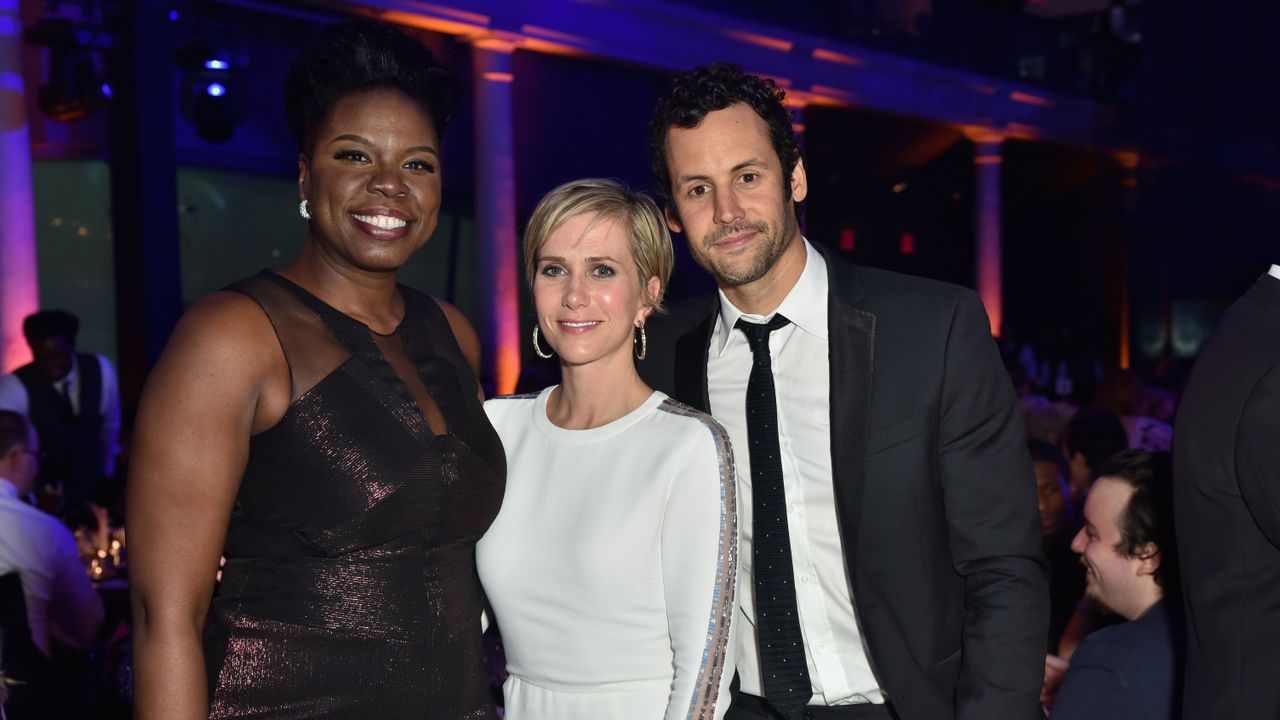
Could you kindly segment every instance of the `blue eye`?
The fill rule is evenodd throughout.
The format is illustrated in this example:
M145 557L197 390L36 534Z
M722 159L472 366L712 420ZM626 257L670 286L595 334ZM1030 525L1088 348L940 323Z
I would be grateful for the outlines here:
M548 264L541 269L540 274L550 277L557 277L565 274L565 271L563 267L557 264Z
M611 277L616 275L616 271L611 267L607 265L598 265L592 269L592 274L599 278Z

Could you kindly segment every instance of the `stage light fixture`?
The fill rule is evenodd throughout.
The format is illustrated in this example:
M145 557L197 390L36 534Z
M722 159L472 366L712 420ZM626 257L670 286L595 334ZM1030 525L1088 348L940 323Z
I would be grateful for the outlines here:
M109 49L112 44L112 37L107 31L91 25L74 23L68 18L46 14L25 31L24 36L28 42L47 48L47 81L38 87L36 95L38 108L48 117L57 121L68 121L84 117L107 102L111 96L109 84L103 80L98 69L98 51Z
M191 41L175 53L175 61L183 70L181 108L183 114L194 126L199 136L208 142L221 143L229 141L240 121L240 105L235 83L237 72L248 64L244 55L215 49L204 41Z

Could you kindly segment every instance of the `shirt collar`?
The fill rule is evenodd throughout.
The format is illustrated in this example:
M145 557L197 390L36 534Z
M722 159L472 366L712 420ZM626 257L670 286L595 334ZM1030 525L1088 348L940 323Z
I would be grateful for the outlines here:
M5 499L18 499L18 491L16 486L11 482L2 476L0 476L0 498Z
M1269 275L1278 279L1280 279L1280 265L1272 264L1269 270Z
M806 263L801 275L776 309L764 316L743 313L728 299L722 290L718 291L720 303L720 318L713 341L715 354L722 354L733 333L737 319L744 317L753 322L766 322L779 312L803 331L824 340L828 337L828 310L827 306L828 284L828 273L825 261L814 247L802 236L806 254Z

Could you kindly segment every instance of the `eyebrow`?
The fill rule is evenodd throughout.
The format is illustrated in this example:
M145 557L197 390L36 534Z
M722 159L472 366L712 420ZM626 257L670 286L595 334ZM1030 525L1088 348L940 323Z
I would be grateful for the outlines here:
M331 145L340 141L349 141L368 146L375 144L371 140L355 134L343 134L332 139L329 143ZM438 156L438 151L432 146L423 145L406 149L406 154L411 154L417 152L423 152Z
M749 167L767 167L767 162L763 160L755 158L751 158L735 165L730 169L730 173L735 173ZM696 174L694 175L681 175L678 183L683 184L692 180L707 180L711 178L707 175Z
M593 256L585 258L585 262L600 262L605 261L617 263L620 262L611 256ZM558 256L547 256L539 255L537 259L538 262L565 262L565 258Z

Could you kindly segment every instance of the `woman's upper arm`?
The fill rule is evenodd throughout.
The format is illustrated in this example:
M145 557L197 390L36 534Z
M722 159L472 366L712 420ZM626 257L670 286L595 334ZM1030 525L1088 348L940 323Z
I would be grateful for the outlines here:
M675 660L675 682L666 717L720 718L728 708L729 699L728 686L734 674L734 647L731 632L735 609L737 541L736 490L731 450L722 428L710 421L700 429L673 480L662 528L662 569L669 628Z
M250 436L264 379L270 376L273 361L283 362L274 335L264 314L250 298L222 292L198 303L183 317L148 380L139 407L128 489L128 530L130 543L131 581L145 616L155 618L200 622L207 608L233 502L246 461Z

